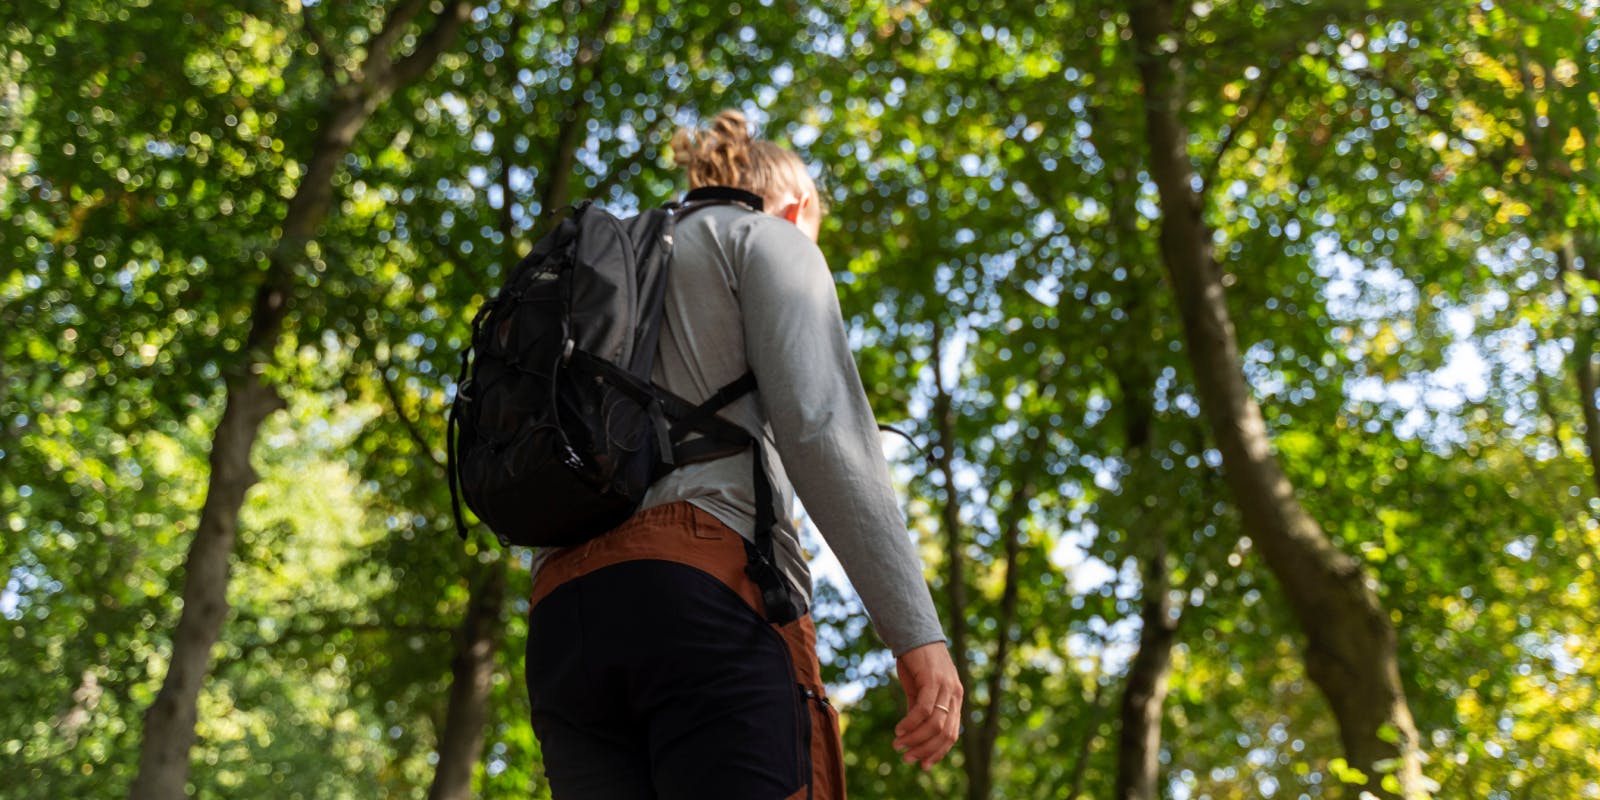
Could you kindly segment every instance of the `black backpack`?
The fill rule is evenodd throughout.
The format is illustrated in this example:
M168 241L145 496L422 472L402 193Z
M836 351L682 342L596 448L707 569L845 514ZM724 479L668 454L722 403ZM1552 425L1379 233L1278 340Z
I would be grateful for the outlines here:
M650 485L677 466L729 456L756 445L753 475L757 509L756 544L749 547L750 573L762 590L769 618L786 622L799 612L775 564L771 532L776 518L757 439L716 413L755 387L755 376L748 372L696 406L652 384L674 228L683 217L707 206L738 203L759 212L762 198L736 189L709 186L691 191L683 201L621 220L588 201L578 204L556 229L540 240L475 316L448 420L447 467L457 530L467 536L459 502L463 499L504 545L565 546L584 542L617 527L636 512Z

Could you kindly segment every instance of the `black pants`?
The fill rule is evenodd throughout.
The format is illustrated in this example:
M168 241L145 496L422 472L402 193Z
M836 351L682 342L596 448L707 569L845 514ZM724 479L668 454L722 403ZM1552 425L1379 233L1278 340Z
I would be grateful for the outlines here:
M768 623L752 604L753 586L741 584L743 552L737 536L704 513L684 504L646 511L638 524L595 541L591 550L558 556L538 574L529 625L527 672L534 730L541 744L548 777L556 799L769 800L842 797L842 768L836 722L820 690L809 618L779 628Z

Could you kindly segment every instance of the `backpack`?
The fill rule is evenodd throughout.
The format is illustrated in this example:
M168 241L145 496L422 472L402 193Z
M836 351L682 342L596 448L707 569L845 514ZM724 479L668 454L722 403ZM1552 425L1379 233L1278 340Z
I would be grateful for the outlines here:
M757 509L756 543L747 543L751 575L762 590L769 618L798 617L796 604L775 565L771 533L776 514L757 439L716 413L756 387L750 371L696 405L652 384L675 226L684 217L710 205L740 204L759 212L762 198L724 186L692 190L684 200L622 220L585 200L519 262L498 293L476 312L447 422L447 469L457 530L465 539L467 528L460 507L463 500L505 546L568 546L587 541L619 526L636 512L651 484L680 465L727 457L757 446L753 475Z

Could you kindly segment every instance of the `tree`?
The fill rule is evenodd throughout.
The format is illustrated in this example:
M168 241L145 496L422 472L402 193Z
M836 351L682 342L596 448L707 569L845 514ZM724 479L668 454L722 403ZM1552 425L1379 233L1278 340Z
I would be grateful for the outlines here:
M1362 577L1395 638L1391 660L1437 797L1582 796L1595 791L1597 507L1585 366L1593 367L1595 94L1595 12L1582 3L1407 4L1218 2L1172 9L1171 52L1143 54L1127 3L741 4L737 14L709 4L591 0L482 4L435 68L387 96L327 171L328 200L302 257L280 239L334 106L359 94L368 53L415 53L440 6L158 1L152 5L28 3L0 18L0 387L0 639L0 781L21 798L123 795L138 766L140 722L167 671L177 592L203 505L225 400L270 385L288 409L261 422L227 562L229 621L209 648L186 784L196 796L549 796L521 682L528 577L526 554L455 538L443 475L443 424L470 316L562 201L591 195L624 213L682 190L663 150L673 128L732 105L807 156L834 205L822 233L874 408L928 452L885 440L968 684L963 745L930 774L903 767L889 746L901 701L889 659L846 591L823 582L815 602L826 676L844 718L851 791L866 797L1336 796L1384 778L1353 755L1339 707L1309 669L1304 594L1241 492L1217 385L1255 404L1266 451L1339 564ZM264 277L290 287L274 347L246 348ZM1223 311L1234 347L1206 363L1189 321ZM373 45L396 8L414 11L389 50ZM1152 150L1150 111L1178 125Z
M1212 255L1212 235L1203 218L1204 197L1194 195L1194 171L1187 152L1188 133L1178 113L1185 99L1173 7L1165 2L1134 3L1129 12L1135 56L1144 88L1151 171L1162 200L1161 248L1183 316L1186 342L1203 406L1223 457L1223 469L1248 530L1281 581L1307 638L1307 671L1327 695L1339 722L1348 762L1370 776L1365 782L1371 791L1411 797L1422 795L1418 734L1401 684L1394 629L1356 562L1333 547L1317 523L1294 497L1294 488L1274 456L1265 420L1239 365L1239 345L1227 307L1220 269ZM1397 785L1384 786L1375 778L1382 764L1398 757Z
M174 635L173 652L161 693L146 713L140 768L129 795L133 798L177 798L185 793L200 685L208 671L211 653L226 617L229 561L246 492L257 479L249 459L262 422L285 403L264 370L274 362L299 271L333 199L333 176L362 126L387 98L425 73L450 44L472 6L464 1L447 5L408 54L399 56L392 50L425 4L419 0L408 0L390 10L356 73L333 92L316 123L317 136L305 161L304 174L288 204L249 318L251 327L238 360L226 370L226 404L211 446L209 486L185 567L183 612Z

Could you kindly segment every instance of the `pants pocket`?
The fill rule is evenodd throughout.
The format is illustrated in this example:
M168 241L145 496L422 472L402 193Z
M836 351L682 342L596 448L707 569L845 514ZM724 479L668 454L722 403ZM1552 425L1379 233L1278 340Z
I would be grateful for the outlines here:
M844 783L842 746L837 714L822 689L801 685L800 690L808 708L810 721L809 741L811 800L843 800L846 796Z

